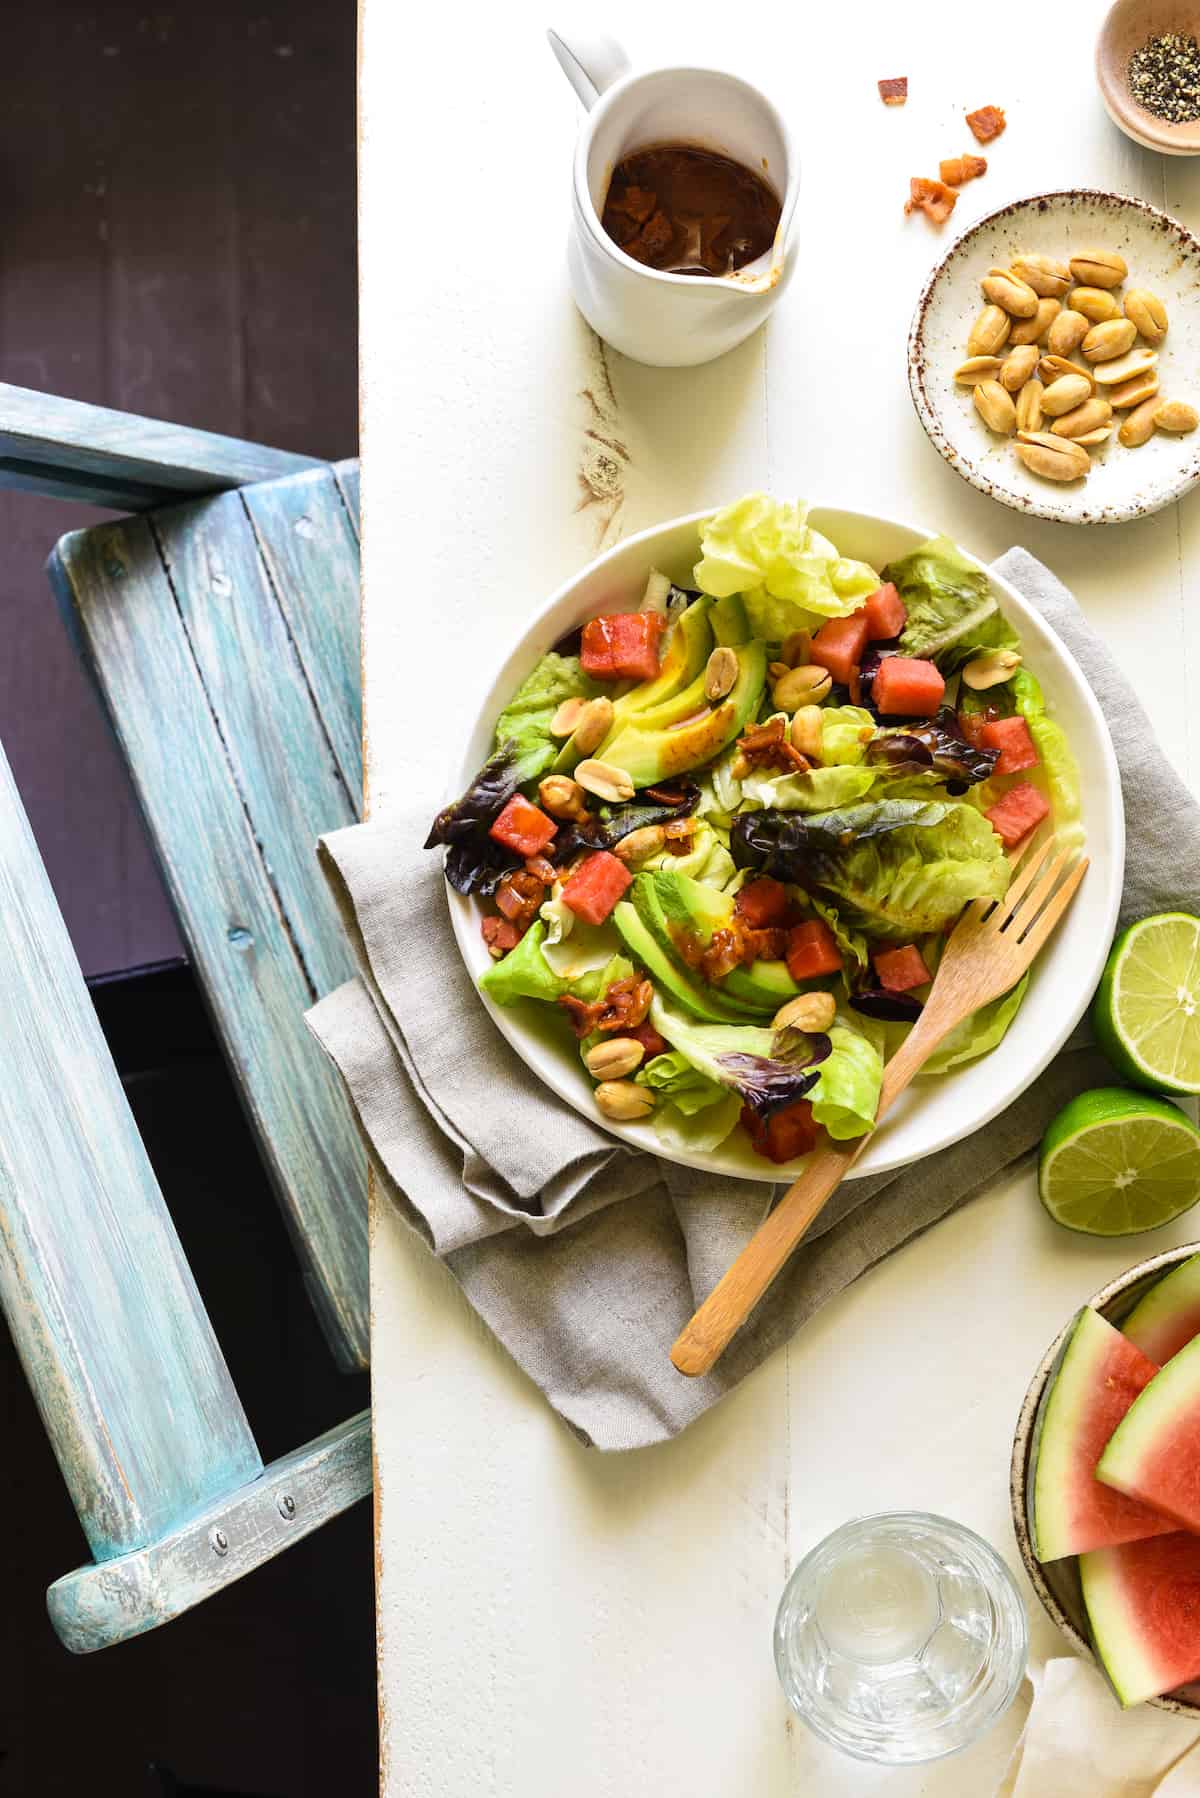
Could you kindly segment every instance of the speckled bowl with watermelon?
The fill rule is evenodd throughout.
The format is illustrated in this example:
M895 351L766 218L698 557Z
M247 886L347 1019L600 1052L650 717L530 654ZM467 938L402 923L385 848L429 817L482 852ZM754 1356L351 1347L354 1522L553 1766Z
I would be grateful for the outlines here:
M1114 1327L1130 1326L1131 1340L1074 1315L1044 1356L1028 1389L1016 1430L1011 1471L1013 1525L1026 1572L1048 1614L1079 1653L1100 1665L1119 1694L1123 1678L1142 1679L1158 1645L1155 1641L1124 1641L1116 1658L1110 1642L1099 1649L1085 1602L1080 1560L1090 1580L1090 1601L1096 1612L1145 1599L1147 1610L1153 1611L1149 1590L1156 1576L1155 1561L1179 1542L1186 1607L1200 1580L1200 1534L1177 1537L1135 1525L1140 1506L1095 1481L1095 1507L1082 1489L1053 1503L1055 1482L1068 1489L1081 1470L1070 1463L1088 1432L1111 1430L1094 1412L1106 1403L1087 1388L1127 1384L1115 1415L1149 1382L1148 1361L1161 1367L1194 1335L1188 1361L1200 1366L1200 1244L1190 1243L1137 1264L1094 1295L1088 1307ZM1200 1677L1145 1701L1160 1709L1200 1719ZM1072 1530L1097 1531L1096 1539L1124 1545L1081 1556L1064 1548ZM1048 1421L1057 1388L1060 1413L1068 1416L1068 1441L1052 1436ZM1200 1627L1190 1616L1182 1621L1194 1639ZM1179 1295L1171 1305L1162 1302L1164 1292ZM1038 1559L1038 1548L1057 1557ZM1180 1525L1164 1522L1159 1529L1178 1529Z

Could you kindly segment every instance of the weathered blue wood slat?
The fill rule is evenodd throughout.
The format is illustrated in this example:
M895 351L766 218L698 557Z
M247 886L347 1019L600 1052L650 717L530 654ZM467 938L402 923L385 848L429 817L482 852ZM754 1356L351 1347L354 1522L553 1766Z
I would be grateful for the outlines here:
M355 817L361 808L362 788L359 549L344 498L331 468L243 489L240 496L252 522L275 594L281 607L348 793L353 796ZM312 866L311 844L304 847Z
M281 914L279 894L255 837L259 822L248 813L148 521L131 519L62 538L49 567L61 600L74 608L78 631L134 782L186 940L303 1261L332 1345L345 1365L366 1366L369 1352L365 1157L342 1091L302 1020L314 992L291 935L298 921ZM219 629L228 630L234 653L246 640L226 609L222 624L209 621L197 640L215 643ZM287 786L294 772L281 760L274 770L275 785ZM268 754L281 754L275 721L264 738ZM313 960L340 979L331 949ZM213 618L231 596L210 591Z
M0 383L0 484L129 511L143 511L192 494L205 494L324 466L313 458Z
M361 516L360 467L357 460L345 460L332 465L334 473L343 496L356 538L361 539Z
M75 1653L87 1653L143 1633L181 1614L224 1586L254 1570L370 1492L372 1481L370 1413L364 1411L301 1449L269 1465L260 1476L234 1488L195 1517L147 1547L96 1567L82 1568L53 1583L47 1595L51 1620L62 1642Z
M258 1475L262 1462L140 1140L3 755L0 754L0 1263L0 1301L93 1554L98 1561L140 1549L223 1493Z

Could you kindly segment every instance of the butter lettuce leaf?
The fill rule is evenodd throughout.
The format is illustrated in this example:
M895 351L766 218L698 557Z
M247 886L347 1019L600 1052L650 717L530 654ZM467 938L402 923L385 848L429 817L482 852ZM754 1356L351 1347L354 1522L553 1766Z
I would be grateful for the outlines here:
M807 525L808 505L777 502L762 494L751 494L717 512L701 530L701 559L693 576L700 589L720 600L740 594L751 634L773 642L822 618L848 616L880 584L877 574L865 564L840 556L834 544Z
M1041 760L1040 772L1053 808L1053 821L1057 840L1063 848L1081 845L1085 835L1082 823L1081 793L1078 766L1062 726L1045 714L1043 694L1036 678L1022 667L1011 678L1009 685L1015 710L1026 719L1033 742Z
M510 1004L521 998L532 998L552 1002L572 989L570 980L555 973L542 953L547 926L540 919L530 927L515 947L480 976L478 986L499 1004Z
M953 671L981 648L1017 648L1019 639L1003 617L986 572L968 560L951 540L943 536L926 543L889 566L885 575L895 584L909 616L899 642L901 655L935 661L944 674Z
M689 1116L728 1098L728 1089L699 1071L676 1049L657 1056L640 1068L635 1076L636 1082L671 1100L684 1113Z
M737 867L749 867L823 895L837 904L842 927L878 939L903 942L943 929L974 898L1004 896L1010 874L1000 841L985 818L973 806L955 801L896 798L820 814L762 811L739 814L730 836L731 853Z
M758 807L810 813L817 813L851 805L868 794L875 782L875 773L869 768L845 765L815 767L795 774L764 777L753 771L742 780L743 799Z
M701 820L697 824L689 850L681 856L668 849L648 857L642 865L642 869L666 869L700 882L717 890L724 889L737 872L727 847L711 824Z
M806 1035L792 1030L778 1031L754 1025L704 1025L670 1009L656 992L651 1005L650 1023L698 1073L736 1095L762 1119L808 1095L817 1080L817 1069L831 1052L831 1039L825 1034Z
M920 1077L948 1072L989 1052L1001 1042L1018 1011L1026 993L1030 976L1028 971L1010 992L984 1006L961 1021L944 1039L920 1070Z
M876 726L874 716L862 706L825 706L821 712L821 759L826 766L855 765L860 764L866 759L868 746L875 733Z
M507 742L514 743L524 765L535 770L524 775L525 780L537 778L557 756L560 744L550 736L549 725L558 707L568 698L592 698L602 690L583 670L579 658L551 651L540 659L497 719L494 743L498 749Z
M882 1030L868 1021L853 1025L839 1018L830 1029L831 1053L820 1066L817 1082L809 1095L815 1121L823 1125L832 1139L842 1141L864 1135L873 1127L880 1096L884 1064Z

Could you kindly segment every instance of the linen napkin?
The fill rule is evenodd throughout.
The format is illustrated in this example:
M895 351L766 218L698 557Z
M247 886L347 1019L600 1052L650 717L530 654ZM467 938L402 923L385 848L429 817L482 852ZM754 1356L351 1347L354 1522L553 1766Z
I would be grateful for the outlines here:
M360 975L324 999L307 1015L310 1026L342 1075L384 1193L449 1268L476 1310L579 1437L602 1449L628 1449L670 1438L729 1391L830 1299L879 1261L961 1204L1038 1143L1050 1118L1074 1094L1115 1077L1101 1055L1086 1044L1065 1050L1025 1094L977 1135L907 1169L846 1182L830 1201L786 1270L709 1376L691 1380L677 1373L667 1355L675 1336L747 1241L783 1188L690 1170L625 1147L543 1087L493 1026L460 962L446 907L440 856L420 848L442 796L434 792L420 809L337 831L321 840L318 852L358 960ZM1123 782L1128 843L1121 923L1174 906L1200 912L1200 810L1155 743L1151 725L1125 677L1058 580L1019 548L995 564L1067 642L1102 704L1113 734Z
M994 1798L1164 1798L1200 1798L1200 1748L1196 1723L1188 1718L1145 1707L1123 1713L1099 1670L1078 1658L1056 1658L1028 1671L1035 1695L1024 1730Z

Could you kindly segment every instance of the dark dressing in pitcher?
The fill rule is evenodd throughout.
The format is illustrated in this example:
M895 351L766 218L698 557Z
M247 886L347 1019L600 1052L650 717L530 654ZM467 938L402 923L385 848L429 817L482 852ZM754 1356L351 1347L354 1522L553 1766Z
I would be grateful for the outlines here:
M772 246L781 215L781 202L763 179L750 168L717 152L681 144L671 144L639 150L624 158L613 171L601 219L605 231L628 255L654 269L672 273L717 276L728 275L754 261Z

